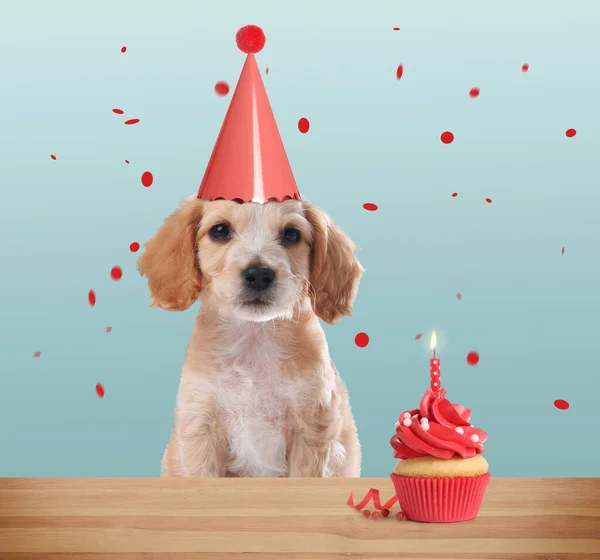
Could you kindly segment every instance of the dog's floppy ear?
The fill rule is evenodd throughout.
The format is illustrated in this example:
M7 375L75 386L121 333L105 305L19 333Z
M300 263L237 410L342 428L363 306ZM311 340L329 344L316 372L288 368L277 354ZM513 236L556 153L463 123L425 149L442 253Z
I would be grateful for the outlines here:
M323 320L330 324L337 322L342 316L351 314L353 302L356 296L360 279L364 270L354 255L355 246L346 234L331 219L326 213L305 201L303 203L305 215L313 229L313 238L311 254L310 281L315 291L312 299L315 313Z
M165 222L152 238L145 243L143 251L137 262L140 274L147 277L150 291L153 301L152 306L172 311L181 311L190 307L197 299L201 291L202 281L197 255L196 238L202 214L202 201L195 198L183 201L175 212L165 220Z

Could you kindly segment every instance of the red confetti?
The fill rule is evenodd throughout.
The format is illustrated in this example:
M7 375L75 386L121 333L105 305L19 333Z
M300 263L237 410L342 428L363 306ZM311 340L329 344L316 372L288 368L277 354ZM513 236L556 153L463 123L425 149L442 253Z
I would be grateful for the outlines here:
M130 163L129 160L125 160L125 163L128 164Z
M110 333L112 331L112 327L111 326L107 326L105 330L105 332Z
M298 128L301 133L306 133L309 131L310 125L309 121L305 118L301 118L298 122Z
M365 518L369 518L370 516L371 515L369 510L364 510L362 513Z
M383 508L381 511L381 515L385 518L387 518L389 516L390 512L391 511L387 508Z
M522 72L527 72L529 69L529 65L528 63L524 63L522 66Z
M570 406L570 405L566 400L560 399L558 399L554 401L554 406L559 409L562 410L567 410Z
M56 160L57 158L55 155L51 154L50 156L52 160Z
M492 203L492 199L488 197L489 198L487 198L484 200L488 203Z
M454 136L452 132L447 131L442 133L440 137L441 141L445 144L449 144L453 142L454 138Z
M90 290L88 294L88 301L90 306L93 307L95 306L96 302L96 295L94 291L92 290Z
M125 47L124 45L121 49L121 53L125 53L127 49L126 45Z
M248 25L239 29L236 34L236 44L241 51L247 54L260 52L264 48L266 41L265 35L262 29L255 25Z
M456 298L460 301L462 299L462 295L459 291L456 295Z
M136 124L140 122L140 119L135 118L133 119L126 120L124 124L127 125L131 125Z
M398 27L394 27L393 29L394 31L398 31L401 29Z
M153 183L153 175L151 172L147 171L142 174L141 179L142 185L145 187L150 187Z
M222 96L224 96L228 94L230 90L230 86L225 82L224 81L220 81L218 82L217 82L214 89L217 95Z
M374 211L378 210L378 206L376 204L372 203L365 203L364 205L363 203L363 208L368 211Z
M268 76L269 72L269 68L267 66L265 72Z
M459 193L455 192L450 196L455 197L459 196L458 195L458 194Z
M41 356L41 352L39 351L35 351L33 357L35 358L39 358Z
M561 254L564 255L565 249L564 245L561 250Z
M376 511L371 514L371 517L376 520L380 518L381 514L378 512Z
M471 89L469 93L470 97L474 98L478 97L480 93L480 89L476 87L475 87Z
M347 505L354 509L359 510L359 511L364 507L372 500L374 505L375 509L379 510L391 508L398 500L397 495L395 495L391 498L384 504L381 504L379 490L374 488L371 488L362 500L356 505L354 504L353 495L351 492L347 501Z
M355 343L358 347L362 348L366 347L369 343L369 337L366 333L362 332L358 333L355 337Z
M111 270L110 274L112 279L116 281L120 280L121 279L123 274L122 269L118 266L114 266Z
M478 353L474 351L470 351L472 352L469 352L466 358L468 365L474 366L478 364L480 358Z
M397 80L400 80L402 78L403 72L403 65L399 65L397 68L396 72L396 76Z
M97 383L96 386L96 392L99 398L103 398L105 394L105 391L103 386L101 383Z
M572 128L568 129L565 133L567 137L571 138L575 136L576 134L576 130Z
M396 513L396 519L399 521L403 521L405 518L405 514L401 511L400 511Z
M422 333L419 333L415 336L415 340L417 340L421 339L422 335Z
M135 253L136 252L140 249L140 244L137 242L132 242L129 247L130 251Z
M113 113L121 115L122 114L124 114L124 111L120 109L115 108L115 109L111 110L113 111Z

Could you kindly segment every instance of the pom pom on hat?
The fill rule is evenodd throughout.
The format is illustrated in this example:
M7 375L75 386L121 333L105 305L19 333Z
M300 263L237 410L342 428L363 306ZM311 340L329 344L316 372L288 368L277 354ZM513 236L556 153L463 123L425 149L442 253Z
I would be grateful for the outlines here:
M243 52L247 54L260 52L264 48L266 41L265 35L262 29L255 25L248 25L239 29L236 35L236 42L239 49Z

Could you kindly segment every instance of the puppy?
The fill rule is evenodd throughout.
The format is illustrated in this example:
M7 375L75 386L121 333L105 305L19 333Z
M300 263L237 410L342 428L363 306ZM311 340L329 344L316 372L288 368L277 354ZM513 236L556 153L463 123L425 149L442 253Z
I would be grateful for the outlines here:
M351 312L363 268L354 256L354 244L325 213L304 200L242 204L226 200L206 201L195 198L186 199L147 243L138 261L139 272L147 277L154 307L175 311L185 310L200 299L201 307L185 357L177 399L173 429L162 460L162 476L195 477L360 477L361 451L356 427L351 411L347 390L330 358L326 339L317 317L330 324Z

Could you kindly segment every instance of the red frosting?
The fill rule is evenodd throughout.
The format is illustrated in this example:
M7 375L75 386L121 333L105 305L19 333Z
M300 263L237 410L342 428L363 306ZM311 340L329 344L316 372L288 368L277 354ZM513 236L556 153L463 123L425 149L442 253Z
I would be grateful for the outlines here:
M484 451L483 444L487 439L487 433L470 425L471 411L463 406L453 404L445 398L446 390L435 391L428 389L421 401L419 410L410 410L401 414L396 426L396 434L389 440L394 450L394 457L400 459L407 459L430 455L442 459L450 459L457 455L463 458L470 458Z

